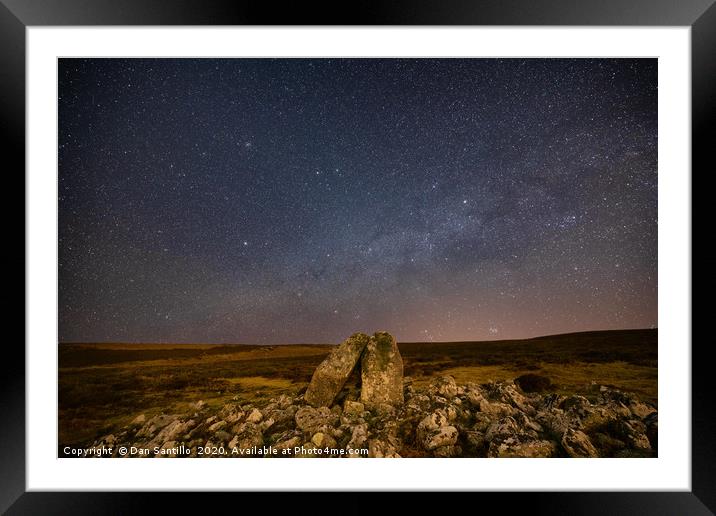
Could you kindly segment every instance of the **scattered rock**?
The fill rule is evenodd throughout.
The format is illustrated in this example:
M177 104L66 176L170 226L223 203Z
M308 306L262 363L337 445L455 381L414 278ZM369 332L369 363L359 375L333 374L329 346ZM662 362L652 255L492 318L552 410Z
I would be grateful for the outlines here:
M152 448L156 446L160 446L167 441L176 440L179 436L184 434L194 426L194 420L182 421L178 419L175 419L165 426L149 443L148 447Z
M246 422L248 423L241 424L236 435L234 437L229 443L229 448L237 448L243 450L248 450L255 446L258 447L262 446L264 442L263 435L258 427L254 424Z
M597 451L587 435L580 431L568 427L563 436L561 442L562 446L570 457L581 458L587 457L591 458L595 458L599 456Z
M337 444L334 438L327 434L321 432L317 432L319 433L314 434L311 440L317 447L322 448L329 447L327 448L335 449Z
M254 408L247 417L246 420L247 421L251 423L258 423L262 420L263 416L262 412L258 409Z
M364 412L365 408L363 403L348 400L344 401L343 414L350 415L359 415Z
M333 426L337 423L338 417L326 407L315 408L310 406L304 406L297 410L295 417L296 426L301 430L312 435L318 432L324 432L328 433Z
M646 434L649 441L652 449L657 451L658 447L658 412L651 412L644 420L646 427Z
M488 457L511 458L543 458L555 456L556 446L554 442L546 440L536 440L521 442L517 439L513 437L500 442L492 443L488 452Z
M274 444L274 448L278 450L291 450L296 447L302 445L302 440L299 436L295 436L287 439L283 441L278 442Z
M454 377L450 376L442 376L437 378L431 382L431 390L437 394L445 398L450 399L454 398L457 394L458 389L455 381Z
M150 437L154 435L158 430L166 426L171 422L176 420L176 416L171 416L162 414L154 417L147 421L141 429L137 432L136 436L141 438L142 437Z
M521 431L516 421L513 417L509 416L492 423L488 428L485 434L486 440L490 442L496 440L500 441L516 435Z
M214 436L216 440L222 443L226 443L230 441L231 440L231 436L228 432L221 430L217 432L216 432Z
M364 448L366 443L368 439L368 424L361 424L355 426L352 432L351 439L346 445L346 449L358 451ZM360 457L360 453L350 455L350 457Z
M208 428L209 432L214 432L219 430L224 427L227 426L227 422L222 420L221 420L211 424Z
M281 395L265 402L240 405L237 398L212 411L203 401L188 405L189 414L138 415L127 425L94 441L93 446L114 447L131 446L161 450L154 456L198 456L197 447L225 446L247 450L268 445L283 452L278 456L338 457L655 457L658 444L658 414L654 405L640 400L632 394L594 385L586 391L589 398L578 395L539 394L546 383L537 375L523 375L513 381L458 385L453 376L439 376L427 386L415 386L410 378L403 378L403 364L393 336L382 332L371 337L356 333L335 350L317 369L305 394ZM360 377L355 365L361 362ZM252 456L248 453L229 456ZM343 451L337 455L326 451Z
M458 432L454 426L446 426L440 428L426 439L424 446L426 450L433 450L440 447L453 445L457 442Z

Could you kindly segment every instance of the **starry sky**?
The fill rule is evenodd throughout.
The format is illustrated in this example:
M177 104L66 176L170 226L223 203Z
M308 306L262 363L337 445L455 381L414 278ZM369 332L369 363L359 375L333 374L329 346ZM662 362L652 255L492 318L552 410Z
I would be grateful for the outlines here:
M521 338L583 330L655 327L657 323L657 59L60 59L58 68L59 336L61 341L257 343L339 342L355 331L389 330L401 341L441 341Z

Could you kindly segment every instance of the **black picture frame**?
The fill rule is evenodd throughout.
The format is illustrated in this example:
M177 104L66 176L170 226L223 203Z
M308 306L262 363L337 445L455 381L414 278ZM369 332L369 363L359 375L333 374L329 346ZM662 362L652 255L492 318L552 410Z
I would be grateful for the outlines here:
M714 170L708 154L714 142L709 132L716 106L716 7L713 0L525 0L359 1L351 3L348 9L323 9L297 1L291 6L218 0L0 0L0 99L3 157L12 164L3 175L24 178L25 156L25 30L28 26L147 25L468 25L691 26L692 119L692 180L697 168L704 177ZM555 514L712 514L716 507L716 432L708 339L700 343L694 340L692 351L692 492L549 493L510 493L510 506L525 505L531 512ZM5 344L0 399L0 510L9 514L130 514L156 503L164 509L178 504L184 512L206 509L205 503L178 493L51 493L25 492L25 432L25 353L18 340ZM694 290L714 289L714 279L706 276ZM481 500L492 501L505 494L480 493ZM212 503L222 503L229 494L212 493ZM424 504L420 495L413 496L413 503ZM301 504L293 494L290 504ZM27 259L23 246L23 264ZM19 261L17 252L11 261Z

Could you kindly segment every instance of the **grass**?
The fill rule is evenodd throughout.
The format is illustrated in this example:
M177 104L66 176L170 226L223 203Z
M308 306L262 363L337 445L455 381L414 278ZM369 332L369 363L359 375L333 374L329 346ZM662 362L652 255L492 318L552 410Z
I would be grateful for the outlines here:
M102 435L115 431L141 413L150 416L157 413L184 413L190 410L189 405L199 400L217 408L234 398L243 403L261 403L281 392L295 394L307 385L315 368L332 348L327 345L249 346L241 345L207 346L130 344L61 344L59 348L59 440L61 445L85 445ZM412 376L418 386L441 374L452 374L460 382L512 379L527 372L547 375L560 393L583 393L592 381L637 393L649 401L657 402L657 330L631 330L580 333L511 341L442 343L399 343L406 374Z
M291 388L293 384L292 380L272 378L267 378L258 376L256 377L246 377L224 378L220 380L225 381L231 385L236 385L243 389L259 388L272 389L277 389L282 390Z

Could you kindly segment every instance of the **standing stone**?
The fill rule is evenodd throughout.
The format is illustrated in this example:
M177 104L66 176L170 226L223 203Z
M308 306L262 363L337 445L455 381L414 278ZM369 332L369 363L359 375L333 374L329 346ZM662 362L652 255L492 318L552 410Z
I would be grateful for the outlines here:
M360 358L370 339L368 335L357 333L350 337L330 353L328 357L316 368L304 397L307 403L315 407L330 406L352 372Z
M394 405L403 403L403 362L394 337L386 332L377 332L370 340L362 357L361 386L361 401L369 407L375 407L381 404L387 404Z

